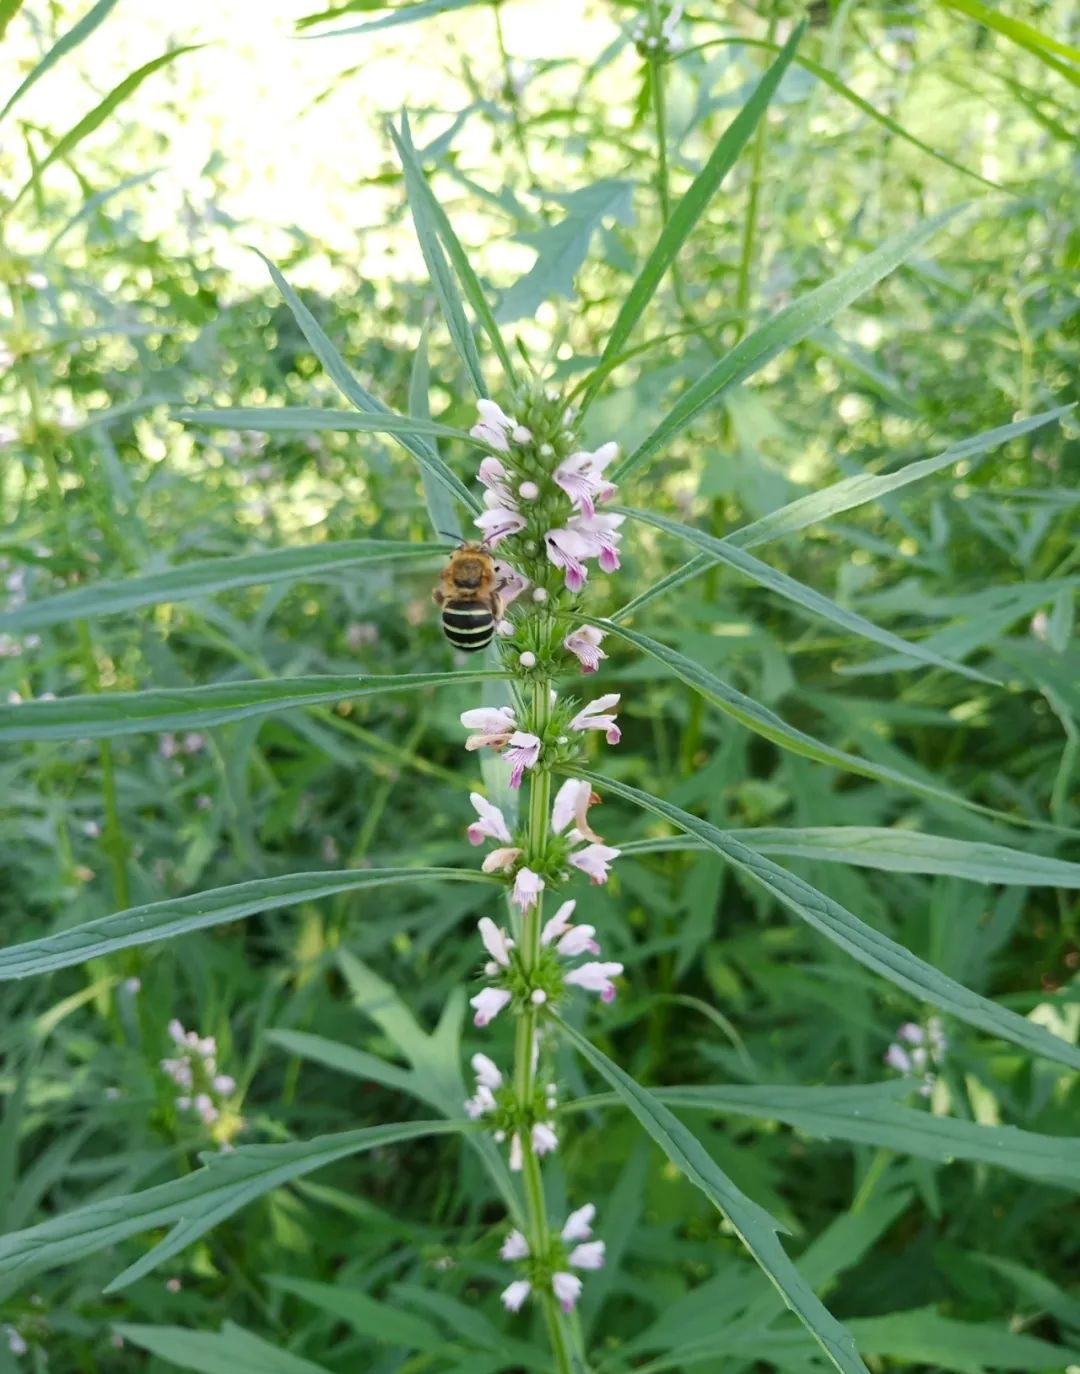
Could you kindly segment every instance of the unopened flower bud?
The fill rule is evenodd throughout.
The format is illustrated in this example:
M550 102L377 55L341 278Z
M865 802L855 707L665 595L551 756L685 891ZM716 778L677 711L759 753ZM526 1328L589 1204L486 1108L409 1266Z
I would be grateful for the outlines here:
M530 1000L533 1005L540 1006L547 1002L547 994L542 988L535 988L530 995Z
M528 501L533 501L537 499L540 493L540 489L536 483L531 481L524 481L519 487L518 491L521 498Z
M522 668L530 669L535 667L537 662L536 655L530 651L525 651L519 657L519 663Z
M548 598L548 592L542 587L536 587L532 594L532 599L537 603L542 604L546 602Z

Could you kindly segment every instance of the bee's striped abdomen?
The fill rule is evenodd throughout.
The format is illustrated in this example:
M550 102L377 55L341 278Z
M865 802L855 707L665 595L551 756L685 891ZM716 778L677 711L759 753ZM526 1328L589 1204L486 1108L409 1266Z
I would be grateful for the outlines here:
M447 639L456 647L467 652L481 650L489 645L494 635L495 619L490 609L475 602L450 600L442 607L442 627Z

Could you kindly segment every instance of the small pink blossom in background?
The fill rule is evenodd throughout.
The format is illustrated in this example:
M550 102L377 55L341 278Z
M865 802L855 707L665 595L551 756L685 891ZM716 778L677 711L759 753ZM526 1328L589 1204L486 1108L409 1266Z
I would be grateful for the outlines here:
M511 900L523 914L536 904L545 886L545 880L528 868L523 866L516 876Z
M582 625L563 640L563 647L577 658L584 673L592 673L597 671L601 661L609 657L600 647L605 635L599 629L590 625Z
M610 864L622 853L619 849L595 842L568 856L568 862L586 874L594 884L603 884L608 880Z
M615 985L611 980L623 973L623 964L615 962L590 962L575 968L565 975L564 980L566 985L578 986L588 991L600 994L602 1000L606 1003L614 1000L616 993Z
M471 792L470 799L479 819L468 826L467 835L470 843L475 846L481 844L485 838L503 841L508 845L512 838L501 809L488 802L481 794Z
M470 1005L475 1009L474 1023L479 1029L487 1026L511 1000L511 994L507 990L499 988L487 988L470 999Z
M607 742L611 745L619 744L621 733L617 724L613 708L620 704L620 694L606 694L584 706L572 719L569 723L571 729L580 732L592 729L605 731Z

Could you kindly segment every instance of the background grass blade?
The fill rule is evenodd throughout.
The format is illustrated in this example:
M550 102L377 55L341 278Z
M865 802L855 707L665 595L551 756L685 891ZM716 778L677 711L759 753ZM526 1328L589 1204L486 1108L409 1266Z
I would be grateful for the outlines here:
M574 1029L556 1017L562 1033L591 1065L609 1082L614 1091L676 1168L708 1197L724 1215L785 1302L812 1335L835 1368L846 1374L868 1374L851 1338L810 1289L778 1241L777 1232L783 1229L770 1215L738 1190L693 1134L654 1095L640 1085Z
M625 299L611 330L597 366L598 377L587 386L582 402L582 409L586 408L606 372L605 365L622 350L660 283L765 113L784 74L790 65L805 30L805 23L799 23L778 56L762 77L747 101L720 139L703 168L676 206Z
M479 669L439 673L404 674L379 678L326 676L216 684L204 687L151 690L131 693L110 693L0 706L0 743L36 740L102 739L150 731L197 729L285 710L355 698L508 677L507 673Z
M120 1323L114 1328L125 1341L170 1364L197 1374L243 1374L247 1370L258 1370L260 1374L329 1374L326 1367L291 1353L278 1344L272 1344L227 1320L220 1331L199 1331L177 1326Z
M119 0L99 0L96 4L57 41L27 75L0 111L0 121L6 116L22 96L26 94L40 78L62 58L89 37L115 7ZM7 20L0 9L0 39L2 39Z
M350 569L387 562L432 559L446 554L446 544L413 544L402 541L351 540L296 548L274 549L252 554L200 561L115 582L92 583L0 613L0 631L26 629L115 614L149 605L180 602L248 586L319 579Z
M996 680L974 669L946 658L916 642L904 640L793 578L728 542L660 515L625 507L611 507L630 518L644 522L693 544L757 583L781 596L802 610L819 617L850 633L888 647L911 658L986 684L1001 685Z
M882 827L839 826L833 827L747 828L729 832L758 853L824 862L847 864L881 871L950 876L987 885L1080 889L1080 864L985 842L961 840L905 829ZM703 849L708 847L689 835L620 843L622 855L684 849Z
M132 908L29 942L0 950L0 981L47 973L129 948L242 919L266 911L290 907L340 893L409 882L474 881L491 883L497 880L476 870L433 868L369 869L290 874L241 883Z
M704 410L717 402L728 389L746 380L783 350L799 342L864 293L913 254L959 212L960 206L943 212L887 242L843 272L784 309L744 339L686 390L660 424L611 474L611 481L623 482L654 455L663 449Z
M439 240L438 229L430 208L431 195L425 195L426 181L416 156L407 115L402 113L400 130L390 126L390 133L403 167L407 197L418 242L455 349L477 396L487 397L480 359L471 328L466 318L460 294Z
M392 414L389 409L361 386L315 318L272 262L260 253L278 289L284 298L302 332L328 375L347 399L362 412L379 416ZM402 446L446 488L450 494L471 510L480 511L480 503L421 436L399 433L394 436Z
M668 820L679 829L699 837L707 847L728 860L738 870L765 888L783 905L855 959L914 996L982 1030L1075 1069L1080 1067L1080 1050L1049 1031L967 989L859 919L835 901L718 828L658 798L609 778L582 771L581 775L599 787Z
M282 432L312 433L353 431L388 434L395 437L412 436L456 438L474 446L478 443L465 431L441 424L426 417L402 416L386 411L365 413L328 408L298 407L289 406L272 408L228 408L213 410L185 410L177 412L177 418L185 423L217 428L273 433Z
M51 1268L72 1263L112 1247L131 1236L176 1222L187 1244L258 1197L329 1164L360 1152L426 1136L458 1133L470 1129L470 1123L461 1121L423 1121L370 1127L286 1144L240 1146L228 1154L206 1154L200 1169L176 1180L130 1195L101 1198L32 1227L0 1237L0 1294L11 1294L33 1276ZM110 1284L108 1292L124 1286L166 1257L164 1253L150 1265L148 1255Z

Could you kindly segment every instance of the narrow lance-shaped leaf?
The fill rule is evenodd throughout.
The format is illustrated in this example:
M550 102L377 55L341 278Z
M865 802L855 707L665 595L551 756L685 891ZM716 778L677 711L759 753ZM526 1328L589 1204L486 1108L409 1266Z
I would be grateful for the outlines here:
M622 305L597 366L598 378L590 382L582 402L582 409L587 407L605 373L605 366L622 349L666 273L765 113L784 74L790 65L805 30L805 23L799 23L775 61L764 74L747 101L720 139L703 168L676 206Z
M460 521L455 504L446 489L436 481L427 470L421 468L421 478L429 521L434 535L448 538L461 542ZM428 350L428 326L425 322L414 358L410 377L409 398L410 411L417 415L428 417L430 373Z
M288 874L251 881L139 906L56 932L51 935L0 950L0 981L47 973L136 946L243 919L251 915L314 901L335 894L402 883L453 881L495 882L494 878L472 869L424 868L394 868Z
M612 507L623 514L684 539L805 611L825 619L839 628L882 645L915 659L983 683L1000 685L991 677L965 665L952 661L917 643L904 640L784 573L725 541L660 515L622 507Z
M611 474L612 481L623 482L733 386L746 380L786 348L799 342L860 296L924 245L961 207L955 207L936 216L904 234L890 240L846 270L787 307L741 341L702 376L678 400L661 423Z
M176 417L186 423L209 427L271 433L282 432L359 432L384 433L396 437L411 436L455 438L474 445L476 441L465 431L433 421L429 417L401 416L389 411L362 412L320 407L283 406L279 407L260 407L181 410Z
M204 728L254 716L268 715L297 707L319 705L341 700L506 677L507 673L480 669L441 673L406 674L382 677L322 676L215 684L202 687L151 690L131 693L108 693L0 706L0 743L34 740L99 739L148 731Z
M322 543L306 547L272 549L250 554L199 561L114 582L91 583L38 601L32 601L0 614L0 632L31 628L108 615L154 604L176 603L243 587L322 578L357 567L385 562L431 559L445 553L446 546L393 541L355 540Z
M403 112L400 131L390 125L390 133L403 167L406 193L419 245L455 349L477 396L487 396L479 355L457 286L442 248L428 198L424 193L426 182L416 157L407 116Z
M967 1023L1072 1068L1080 1068L1080 1050L1054 1034L966 988L865 923L820 891L741 843L734 836L654 796L609 778L582 771L581 775L599 787L670 821L679 829L700 838L709 849L727 859L738 870L761 885L793 913L861 963L904 990Z
M776 1238L781 1224L737 1188L696 1137L668 1108L575 1030L557 1018L561 1032L608 1082L615 1092L672 1163L725 1215L744 1245L779 1292L784 1301L812 1335L836 1369L845 1374L868 1374L851 1338L811 1290Z
M273 263L260 253L278 289L285 300L305 337L328 375L346 398L362 412L378 415L390 414L389 409L361 386L315 318ZM397 441L456 498L476 512L480 509L478 500L437 455L431 445L418 435L396 434Z
M900 828L840 826L836 827L743 828L729 832L758 853L850 865L892 872L946 875L987 885L1080 889L1080 864L985 842L962 840ZM619 843L623 855L680 850L702 850L708 847L696 837L682 835Z
M58 160L66 158L83 139L98 128L128 96L134 92L146 78L181 55L198 50L204 45L185 45L171 50L146 63L119 83L94 109L63 135L36 166L30 179L20 190L10 204L13 208L40 178L45 169Z
M689 658L639 632L600 618L589 617L589 622L637 647L670 670L723 713L764 738L793 753L854 774L901 787L932 800L963 808L1011 824L1028 828L1057 830L1053 826L993 809L915 775L850 754L790 725L768 708L755 701Z
M461 1133L472 1129L468 1121L421 1121L364 1128L303 1141L269 1145L241 1145L228 1154L204 1154L202 1168L181 1178L131 1195L101 1198L29 1228L0 1237L0 1293L9 1295L37 1273L105 1251L132 1235L179 1222L171 1236L181 1236L185 1245L260 1196L333 1162L364 1151L426 1136ZM112 1282L109 1291L122 1287L166 1258L165 1242Z
M117 4L119 0L100 0L64 34L56 42L23 80L0 111L0 121L6 116L21 97L27 93L38 80L62 58L88 38ZM2 38L6 21L0 8L0 38Z
M725 544L749 549L827 520L836 514L862 506L959 462L978 458L1004 443L1053 422L1076 408L1071 404L1021 420L954 443L937 456L907 464L893 472L879 475L863 473L846 478L818 492L810 493L724 536ZM671 591L719 561L707 553L700 553L618 610L611 618L622 621L654 599Z

